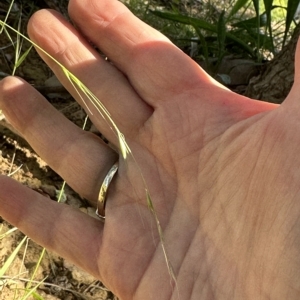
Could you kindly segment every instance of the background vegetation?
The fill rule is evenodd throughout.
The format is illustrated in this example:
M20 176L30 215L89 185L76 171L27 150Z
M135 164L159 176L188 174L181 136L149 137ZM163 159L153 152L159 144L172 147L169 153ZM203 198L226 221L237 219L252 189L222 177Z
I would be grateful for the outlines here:
M175 0L167 1L151 0L147 1L139 0L127 0L126 3L131 10L144 21L162 32L184 51L196 60L200 62L204 60L208 61L209 58L217 58L217 66L219 65L223 57L227 55L236 55L240 57L250 57L259 63L267 60L271 60L280 51L290 38L298 19L297 9L299 4L299 0L225 0L221 1L203 0Z

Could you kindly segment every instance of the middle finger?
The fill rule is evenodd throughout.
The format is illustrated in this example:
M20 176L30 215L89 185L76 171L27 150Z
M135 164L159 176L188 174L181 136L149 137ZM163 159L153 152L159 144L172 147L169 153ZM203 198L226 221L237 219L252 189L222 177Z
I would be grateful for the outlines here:
M103 59L88 43L61 15L53 11L43 10L34 14L29 23L28 30L31 39L56 59L85 84L98 98L105 106L112 116L112 118L120 130L128 137L134 137L142 124L150 117L152 110L135 92L124 75L113 66ZM96 109L88 100L87 103L88 109L93 113L90 116L92 121L105 137L113 143L117 144L116 138L104 119L100 117ZM44 53L38 51L42 58L54 72L59 79L75 98L84 106L80 98L67 78L60 67Z

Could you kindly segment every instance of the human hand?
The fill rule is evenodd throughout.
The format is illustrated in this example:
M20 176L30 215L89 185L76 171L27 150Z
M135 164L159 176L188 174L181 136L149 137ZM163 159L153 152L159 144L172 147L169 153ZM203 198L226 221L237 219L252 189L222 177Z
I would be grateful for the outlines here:
M133 16L121 3L111 0L71 0L69 11L81 34L53 11L40 11L33 16L29 25L29 36L85 83L107 107L117 125L124 134L151 193L156 213L161 224L168 257L175 275L178 289L172 287L155 220L147 205L143 184L136 164L119 159L119 170L110 187L106 207L106 219L104 223L65 205L51 201L5 176L0 177L0 215L37 242L75 263L98 278L121 299L215 299L299 299L299 248L300 210L299 195L300 168L299 105L299 73L295 74L295 85L282 106L251 100L233 93L215 82L194 62L173 45L168 39ZM7 118L41 156L83 197L96 204L101 182L119 156L96 137L78 128L63 117L36 91L22 80L12 77L2 80L0 86L0 105ZM109 141L118 147L118 140L92 105L88 104L93 122ZM74 97L79 98L60 68L41 52L43 58ZM102 59L86 40L91 41L109 57L113 65ZM300 66L296 59L296 72Z

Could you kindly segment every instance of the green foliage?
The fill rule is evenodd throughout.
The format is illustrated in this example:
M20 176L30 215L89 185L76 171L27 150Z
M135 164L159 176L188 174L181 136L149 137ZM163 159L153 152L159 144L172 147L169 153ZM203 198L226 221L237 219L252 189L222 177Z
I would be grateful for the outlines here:
M217 66L226 54L236 54L240 56L253 58L257 62L271 58L282 49L290 37L293 29L296 23L294 16L300 1L296 0L243 0L225 1L221 4L215 1L205 0L201 2L203 6L196 5L197 1L189 1L189 4L183 4L187 1L173 0L167 2L151 0L147 2L147 6L143 6L144 0L132 0L127 2L129 8L133 10L139 17L165 34L176 44L182 49L187 52L193 42L198 44L198 58L206 61L210 58L217 58ZM143 10L143 14L137 12L133 7L137 7L137 3L139 3L139 10ZM174 28L183 30L181 34L175 34Z
M199 35L205 30L206 32L216 34L214 35L204 35L206 41L210 41L210 45L214 46L212 48L213 56L221 56L218 54L216 55L214 42L218 42L223 39L225 44L225 41L233 43L251 56L255 56L255 54L252 47L249 47L248 44L243 41L238 35L233 33L234 32L229 32L223 29L220 32L220 25L214 25L210 23L203 19L186 16L179 13L164 12L158 11L150 11L155 15L162 18L173 21L188 25L194 27L196 33ZM223 27L227 28L226 27L225 20L220 14L223 23Z
M225 11L223 10L219 18L217 27L218 41L218 56L217 67L221 62L225 54L225 50L226 44L225 46L226 36L226 30L225 15Z

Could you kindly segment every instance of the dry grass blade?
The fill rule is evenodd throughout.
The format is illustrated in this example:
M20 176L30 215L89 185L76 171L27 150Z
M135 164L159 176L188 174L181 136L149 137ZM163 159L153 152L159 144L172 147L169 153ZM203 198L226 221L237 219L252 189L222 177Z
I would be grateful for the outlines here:
M10 229L4 233L0 235L0 240L8 236L17 230L19 230L15 227L14 227ZM3 225L2 225L0 229L0 233L1 232Z

